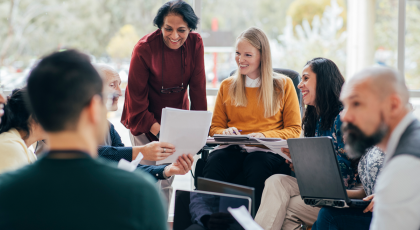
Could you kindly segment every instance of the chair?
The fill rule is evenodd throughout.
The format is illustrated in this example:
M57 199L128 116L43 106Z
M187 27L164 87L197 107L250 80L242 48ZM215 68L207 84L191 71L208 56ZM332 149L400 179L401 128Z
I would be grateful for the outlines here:
M273 71L277 73L282 74L290 78L293 82L297 95L299 103L301 114L302 117L303 115L304 109L301 92L299 88L298 90L298 85L301 79L300 74L297 72L293 70L280 68L273 68ZM197 178L199 177L203 177L203 170L205 165L207 161L207 158L211 150L213 150L215 146L213 146L205 145L197 154L197 155L201 154L201 158L197 160L195 167L194 174L193 173L194 183L195 187L197 187ZM236 70L235 70L230 73L230 77L234 74Z

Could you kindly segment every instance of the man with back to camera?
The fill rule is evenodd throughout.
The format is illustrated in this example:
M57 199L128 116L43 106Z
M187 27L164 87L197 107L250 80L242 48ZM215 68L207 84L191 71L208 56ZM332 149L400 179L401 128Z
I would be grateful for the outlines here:
M123 159L130 161L136 159L137 155L141 152L146 160L162 160L173 154L175 152L175 148L171 143L157 142L155 141L141 146L125 147L121 140L121 138L111 122L109 122L109 128L102 143L98 148L98 156L106 159L117 162ZM120 86L121 82L119 74L113 69L107 65L103 64L96 64L95 67L102 79L104 84L103 94L106 101L108 111L118 111L118 99L122 94ZM143 165L139 164L137 168L148 173L158 180L165 180L175 175L184 175L189 172L194 161L192 154L188 154L179 157L176 162L169 165ZM46 151L48 147L45 141L38 141L36 149L36 154ZM107 95L113 95L109 99Z
M91 64L87 55L71 50L52 54L43 58L37 66L32 70L28 79L28 100L40 123L49 135L50 151L33 164L18 170L0 176L0 229L167 229L164 206L151 176L143 172L127 172L97 160L97 147L104 137L107 130L106 110L102 93L103 84L99 75Z
M367 147L376 145L385 151L386 155L383 169L376 182L376 194L371 196L373 209L373 218L369 229L375 230L394 229L415 230L420 229L420 182L417 177L420 173L420 123L409 110L409 93L402 76L393 69L382 67L375 67L363 70L345 83L341 95L344 108L341 118L343 122L347 150L356 158L362 155Z

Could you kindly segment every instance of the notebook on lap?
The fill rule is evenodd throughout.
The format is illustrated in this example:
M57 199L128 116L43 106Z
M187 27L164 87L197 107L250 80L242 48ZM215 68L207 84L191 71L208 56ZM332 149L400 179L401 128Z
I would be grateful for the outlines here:
M314 137L312 138L306 138L288 139L288 144L290 151L298 184L301 196L305 203L305 204L313 206L330 206L340 208L346 208L350 207L359 208L366 208L371 201L365 201L358 199L349 199L344 184L341 174L332 139L329 137Z

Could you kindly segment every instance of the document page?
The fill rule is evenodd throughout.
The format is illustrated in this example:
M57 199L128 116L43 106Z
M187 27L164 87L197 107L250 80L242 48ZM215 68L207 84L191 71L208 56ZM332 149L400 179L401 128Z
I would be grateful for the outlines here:
M162 113L160 135L159 141L174 144L176 151L172 155L165 159L157 162L157 164L163 164L175 162L177 158L183 154L190 154L195 155L206 143L211 123L212 116L212 112L206 111L196 111L184 110L169 108L163 108Z
M270 138L253 138L255 139L260 143L265 146L267 147L274 152L278 154L287 160L291 162L293 160L281 151L281 148L288 148L287 140L278 139L276 140L267 140Z
M242 227L246 230L263 230L263 228L256 223L252 218L245 206L242 206L238 208L230 208L229 206L228 210L231 214Z

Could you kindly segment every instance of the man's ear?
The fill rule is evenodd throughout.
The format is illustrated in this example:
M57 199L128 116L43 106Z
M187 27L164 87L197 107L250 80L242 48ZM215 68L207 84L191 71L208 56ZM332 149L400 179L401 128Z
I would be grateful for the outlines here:
M406 105L407 104L403 104L403 102L401 98L397 93L394 93L390 95L389 100L389 108L391 116L392 116L400 111L401 107L405 107Z

